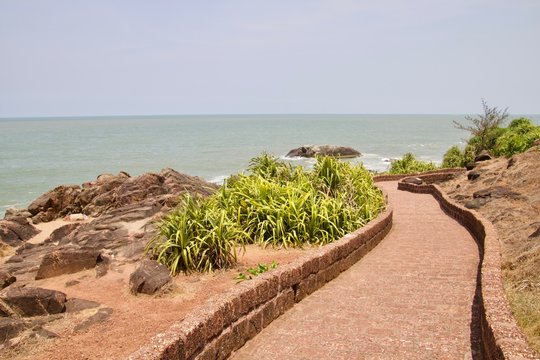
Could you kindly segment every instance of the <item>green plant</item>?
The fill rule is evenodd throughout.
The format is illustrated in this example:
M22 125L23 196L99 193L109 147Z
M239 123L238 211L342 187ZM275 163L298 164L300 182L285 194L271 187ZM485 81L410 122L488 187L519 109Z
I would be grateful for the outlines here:
M540 127L534 125L530 119L524 118L519 118L513 120L503 134L497 138L493 151L496 156L504 156L509 157L515 154L521 153L533 146L535 140L540 139Z
M464 150L460 150L458 146L453 146L444 154L443 161L441 167L444 168L451 168L464 167L469 163L474 161L475 154L474 147L467 145Z
M417 160L413 153L405 153L402 158L393 162L390 167L389 172L391 174L410 174L434 170L438 167L434 163Z
M196 270L205 271L232 265L236 260L236 244L258 243L263 246L286 247L301 247L306 243L324 245L362 226L379 214L385 206L384 198L380 190L374 186L372 177L363 166L340 162L330 158L318 158L313 171L306 171L301 167L293 167L263 153L263 155L250 161L250 175L240 174L229 179L219 191L209 198L202 200L186 199L184 207L174 211L159 224L160 232L147 246L147 251L153 253L159 261L170 267L172 272Z
M227 267L237 262L237 248L242 246L242 230L228 216L226 211L215 206L215 201L195 199L187 194L183 200L183 206L175 210L163 218L158 225L159 231L147 244L146 250L155 254L158 262L165 264L170 268L172 273L180 271L210 271L214 269Z
M497 137L500 136L500 128L504 123L508 117L507 109L500 110L496 107L490 107L483 98L482 100L483 114L479 114L475 117L467 116L464 118L471 123L468 125L464 125L456 121L453 122L456 128L470 132L472 137L468 144L474 146L475 153L477 154L484 150L488 150L494 147Z
M259 263L256 267L248 268L245 273L241 272L235 277L235 280L237 280L237 283L247 280L253 279L253 277L257 276L266 272L270 270L271 269L273 269L277 268L278 264L276 261L271 261L273 262L269 265L263 264L264 263Z

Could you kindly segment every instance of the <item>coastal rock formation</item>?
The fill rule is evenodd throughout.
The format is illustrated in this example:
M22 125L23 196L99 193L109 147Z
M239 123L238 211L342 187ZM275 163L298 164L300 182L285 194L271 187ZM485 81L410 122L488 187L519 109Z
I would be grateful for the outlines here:
M0 299L7 310L1 309L4 312L12 312L16 315L26 317L48 315L62 313L65 309L66 296L63 292L35 287L9 287L0 293Z
M331 156L341 158L352 158L356 157L361 156L360 152L350 147L339 146L329 145L305 145L298 148L292 150L287 153L286 157L295 157L312 158L316 156Z
M199 178L179 173L172 169L167 168L162 170L159 174L153 173L146 173L136 177L132 177L125 172L121 172L117 175L105 174L98 176L96 181L85 183L81 186L75 185L66 186L66 185L59 186L42 195L29 205L28 209L34 223L45 222L71 214L80 213L94 217L110 213L115 210L128 206L132 206L131 210L138 207L173 207L178 203L180 194L185 193L196 195L207 196L218 187Z
M34 236L39 233L39 230L32 225L25 217L19 216L7 216L4 220L0 220L0 242L10 246L18 246Z
M35 278L37 280L56 276L64 274L68 274L78 272L87 269L93 269L101 260L100 252L95 250L89 249L84 250L80 249L75 250L65 249L50 252L44 256Z

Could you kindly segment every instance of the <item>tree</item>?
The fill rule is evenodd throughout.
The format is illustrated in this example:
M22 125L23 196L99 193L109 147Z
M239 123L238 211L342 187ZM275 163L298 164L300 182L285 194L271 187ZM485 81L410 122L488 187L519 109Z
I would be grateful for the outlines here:
M489 150L493 148L497 139L500 134L500 128L508 117L507 108L500 110L496 107L490 107L483 98L482 100L483 114L478 114L476 117L466 116L465 119L470 122L470 125L464 125L454 120L454 124L456 128L470 132L473 136L469 141L469 145L473 145L475 148L475 153L477 154L483 150Z

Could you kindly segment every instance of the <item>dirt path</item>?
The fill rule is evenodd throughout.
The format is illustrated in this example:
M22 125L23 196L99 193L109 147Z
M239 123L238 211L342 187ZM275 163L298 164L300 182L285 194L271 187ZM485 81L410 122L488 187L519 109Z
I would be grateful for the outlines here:
M385 188L394 207L394 226L389 235L370 253L347 271L304 300L270 325L233 355L233 359L458 359L477 359L478 329L471 328L471 320L476 314L474 302L479 254L474 240L464 228L443 213L431 195L415 194L397 190L397 182L379 183Z

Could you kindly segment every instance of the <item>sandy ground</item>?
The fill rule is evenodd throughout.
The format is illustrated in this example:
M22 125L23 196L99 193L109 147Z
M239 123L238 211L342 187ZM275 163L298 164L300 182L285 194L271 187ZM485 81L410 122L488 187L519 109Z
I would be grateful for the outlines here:
M74 331L75 327L85 320L80 314L66 314L63 319L44 325L44 328L57 334L59 338L47 339L30 339L14 348L0 352L1 359L123 359L143 345L150 341L153 336L165 330L174 323L181 320L189 311L200 305L207 299L236 285L235 277L242 271L259 263L269 264L275 261L282 266L311 250L287 249L263 249L254 245L246 246L246 252L240 255L239 262L235 268L207 274L181 274L175 277L171 286L167 293L156 296L139 295L135 296L128 292L129 276L135 268L135 263L122 264L116 267L114 263L105 276L97 278L95 270L91 270L35 281L34 286L58 290L67 294L68 299L77 298L94 301L113 309L112 315L106 321L95 324L84 330ZM30 241L34 242L42 241L56 228L67 223L61 219L47 224L39 224L42 232ZM70 286L65 284L73 279L80 282ZM141 224L133 224L133 228L138 228Z

